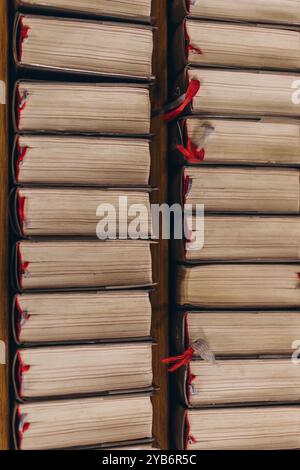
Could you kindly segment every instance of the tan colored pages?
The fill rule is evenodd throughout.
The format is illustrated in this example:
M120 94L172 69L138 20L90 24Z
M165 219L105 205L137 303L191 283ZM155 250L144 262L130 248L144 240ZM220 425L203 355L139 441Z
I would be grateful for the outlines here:
M59 240L43 241L24 241L18 243L17 247L18 261L17 269L19 274L18 279L19 286L22 290L41 289L60 289L77 288L114 287L132 287L152 284L152 268L150 242L138 240L94 241L63 241Z
M300 421L300 407L296 406L274 407L218 409L204 410L189 410L187 414L190 425L190 432L197 442L188 444L188 450L192 451L201 450L278 450L299 449Z
M191 3L190 11L191 17L204 17L226 19L246 20L253 21L283 23L288 23L292 24L300 22L300 4L299 0L253 0L250 2L247 0L233 0L202 0Z
M177 250L177 258L181 261L195 262L209 260L219 261L232 260L254 260L258 261L263 260L285 260L294 261L300 259L300 217L276 217L218 216L206 215L204 219L204 229L197 231L197 226L201 221L196 216L186 219L191 228L190 241L184 242L178 242L177 246L181 245L181 250Z
M126 343L124 344L89 345L35 348L19 349L16 357L14 374L16 378L16 389L19 397L25 400L29 399L90 394L97 394L110 392L143 389L148 389L152 387L152 343Z
M62 449L76 447L82 447L152 438L152 410L151 399L149 395L133 395L133 396L89 398L57 401L41 402L19 405L14 424L16 429L21 431L18 446L23 450L33 450Z
M151 305L148 291L111 291L109 292L89 292L26 294L18 295L15 299L15 338L20 343L32 343L105 340L149 337L151 330Z
M253 72L249 71L209 69L203 69L190 68L188 72L189 79L196 79L200 81L201 87L193 101L193 111L195 114L200 113L223 114L249 116L275 116L300 117L300 106L297 104L300 75L269 72Z
M186 167L184 170L184 177L190 179L191 183L191 189L187 196L186 201L189 204L204 204L206 212L240 212L274 214L299 214L300 210L300 185L299 170L295 169L265 168L256 168L216 167L212 168L204 167Z
M216 356L265 355L291 355L294 350L293 343L300 338L300 312L283 310L279 311L238 311L214 311L192 312L187 312L187 332L191 343L199 339L205 339Z
M150 116L151 112L149 92L148 87L127 84L107 83L77 83L38 81L21 81L16 84L15 99L15 128L21 131L42 131L77 132L140 135L150 134Z
M248 164L300 165L300 125L297 121L292 122L281 120L272 122L262 120L254 121L226 119L202 118L188 118L183 122L186 122L188 138L200 148L205 148L205 163Z
M16 152L15 177L17 183L24 184L51 184L103 186L148 186L150 174L150 141L144 139L104 138L77 136L44 136L22 135L17 139L15 147Z
M261 308L298 308L300 300L300 282L299 278L300 264L224 264L219 265L211 265L195 266L191 268L179 267L177 274L177 304L182 305L188 305L200 307L219 308Z
M187 56L187 62L193 66L206 65L237 67L241 67L285 69L298 69L300 66L300 35L299 31L267 27L260 25L253 25L215 22L197 21L188 19L186 22L186 29L191 47Z
M146 445L147 444L142 445L142 444L138 446L133 446L117 447L109 449L106 449L104 450L120 451L159 451L160 449L151 445L152 444Z
M17 4L20 5L36 7L47 7L55 9L59 9L76 12L89 13L106 16L123 16L132 18L143 19L145 18L150 20L151 10L151 0L139 0L138 3L134 0L84 0L84 2L81 0L16 0Z
M151 233L151 220L150 197L148 192L124 190L72 189L24 188L17 190L17 203L19 210L18 216L21 233L27 236L83 236L96 238L98 235L115 237L119 236L120 231L124 231L126 236L134 219L139 216L140 227L137 228L142 238ZM145 210L141 215L138 211L135 215L129 215L130 207L140 204ZM119 210L125 199L128 209L123 211ZM102 229L97 227L100 222Z
M195 380L193 380L190 395L190 404L194 407L209 405L241 404L269 402L288 402L299 401L300 395L300 380L299 367L291 361L290 357L283 359L265 359L217 360L217 364L210 364L203 361L192 361L190 367L191 374L195 376Z
M21 66L37 69L61 70L68 72L76 72L148 79L152 76L153 31L150 27L125 24L63 18L27 15L20 15L18 26L15 31L15 43L14 47L15 59ZM22 38L24 31L26 31L26 37Z

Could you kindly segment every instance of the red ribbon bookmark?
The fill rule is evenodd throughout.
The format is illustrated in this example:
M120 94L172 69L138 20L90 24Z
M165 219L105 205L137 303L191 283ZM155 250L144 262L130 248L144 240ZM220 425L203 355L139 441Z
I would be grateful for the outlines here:
M26 421L27 414L21 414L20 410L20 406L18 406L17 409L17 414L19 423L18 436L18 446L21 451L22 447L23 437L24 433L28 431L30 427L30 423Z
M164 359L160 361L164 364L170 364L175 363L170 367L168 369L169 372L174 372L183 366L190 363L192 358L193 358L194 353L194 349L190 346L182 355L174 356Z
M30 29L30 27L28 26L24 26L24 22L23 24L24 17L22 16L21 15L20 22L19 43L19 51L18 58L20 63L22 61L23 45L24 40L28 38L28 33Z
M216 362L214 353L210 349L208 343L202 339L198 339L192 343L190 347L182 354L177 356L173 356L160 361L164 364L174 364L168 370L169 372L173 372L185 365L190 363L194 355L198 356L204 360L213 364L217 363Z
M20 168L26 156L28 149L28 147L27 146L21 147L19 142L19 138L18 137L17 146L17 152L18 156L16 166L16 182L19 182L19 177L21 169L22 168Z
M196 54L201 55L203 54L203 50L198 47L189 43L188 46L188 50Z
M176 146L177 150L191 163L196 163L203 162L205 158L205 149L203 148L199 148L193 143L188 138L187 147L182 146L184 145L178 144Z
M167 122L171 121L175 119L180 116L180 115L185 109L192 101L193 99L197 94L200 89L201 84L199 80L194 79L190 81L190 82L186 92L184 101L176 108L171 111L166 113L162 115L162 119Z

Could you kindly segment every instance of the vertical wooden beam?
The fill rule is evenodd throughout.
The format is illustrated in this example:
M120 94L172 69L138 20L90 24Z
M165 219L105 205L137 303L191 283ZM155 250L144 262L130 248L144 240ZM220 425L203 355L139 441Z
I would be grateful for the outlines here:
M166 368L161 365L160 360L168 355L168 342L169 288L169 261L168 257L169 245L168 240L161 240L158 245L153 247L153 259L154 281L159 285L152 296L153 314L153 336L158 342L158 346L154 348L153 368L154 372L154 382L160 389L159 393L153 398L154 410L154 435L162 450L168 450L169 440L168 432L169 428L168 391L168 378ZM161 109L167 101L167 37L167 0L152 0L152 15L155 19L155 23L158 29L155 33L153 66L156 79L152 92L152 102L154 110ZM152 132L154 136L152 148L152 166L151 185L159 189L152 194L152 203L160 204L168 202L168 136L167 127L159 115L152 120Z
M0 56L0 157L1 161L0 172L0 329L1 353L5 344L6 354L6 365L0 363L0 450L7 450L9 447L9 396L8 373L8 105L9 107L8 98L8 4L7 0L0 0L0 45L1 49ZM1 361L2 362L3 357L0 353Z

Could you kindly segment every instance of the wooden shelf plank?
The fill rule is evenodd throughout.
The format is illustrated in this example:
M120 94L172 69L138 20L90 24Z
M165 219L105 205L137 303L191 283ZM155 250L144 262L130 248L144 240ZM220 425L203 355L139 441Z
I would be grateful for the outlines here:
M153 314L153 336L159 344L154 349L153 365L154 375L154 384L160 388L159 393L153 398L154 410L154 435L163 450L167 450L169 445L168 400L168 376L166 368L160 362L161 358L168 356L168 325L169 303L169 279L168 240L161 240L158 245L153 246L153 260L154 282L159 284L152 296ZM153 63L154 73L157 78L152 90L152 102L154 110L161 109L167 101L167 2L160 0L152 0L152 15L155 19L157 28L154 41L154 56ZM152 197L152 203L160 204L168 202L168 137L167 128L159 115L153 119L151 132L155 135L152 147L152 169L151 182L152 186L157 187L159 191L154 191Z

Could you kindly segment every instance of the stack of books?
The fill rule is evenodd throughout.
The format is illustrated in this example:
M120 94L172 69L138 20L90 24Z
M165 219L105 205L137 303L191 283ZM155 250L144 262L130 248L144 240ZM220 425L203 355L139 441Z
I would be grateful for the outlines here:
M299 39L300 11L298 2L209 0L200 2L179 0L173 6L174 37L173 46L174 100L167 109L164 120L173 122L172 159L175 166L174 201L189 209L185 222L185 240L175 240L173 254L177 267L175 286L177 310L173 315L173 356L164 360L171 372L175 372L174 384L178 393L178 403L173 422L173 444L179 450L252 450L299 449L300 389L298 351L300 336L300 227L299 164L300 105L296 95L300 84Z
M154 78L152 72L153 30L151 26L151 0L132 1L24 0L17 2L14 30L13 52L18 74L14 89L13 121L15 134L12 158L12 171L15 188L11 195L11 223L17 237L12 256L12 279L16 294L13 302L12 323L16 349L11 368L16 400L13 416L13 429L16 448L22 450L67 449L76 448L153 449L152 427L153 413L151 397L153 389L150 291L153 285L150 233L151 227L149 178L151 165L150 138L151 107L149 85ZM135 215L132 210L119 211L119 200L126 201L128 208L141 207L146 208L140 219L139 239L130 239L128 228L134 221ZM108 206L116 211L103 210Z

